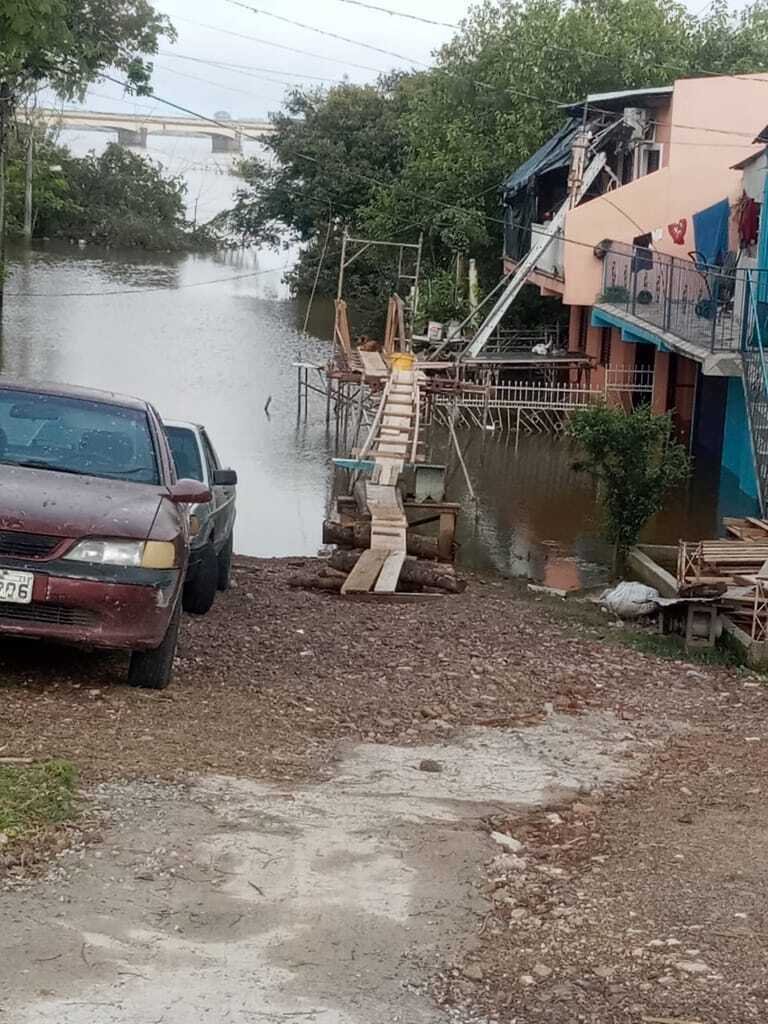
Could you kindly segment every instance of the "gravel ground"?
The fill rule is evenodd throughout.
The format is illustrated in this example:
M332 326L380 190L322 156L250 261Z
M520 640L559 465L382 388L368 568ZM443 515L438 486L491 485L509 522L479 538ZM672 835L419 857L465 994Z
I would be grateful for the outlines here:
M419 604L352 604L333 595L290 590L286 581L302 560L240 560L233 588L204 619L184 619L176 681L162 695L132 691L124 685L125 659L25 644L3 645L0 744L5 755L70 757L88 784L134 777L173 779L212 772L256 780L314 783L332 777L340 752L355 743L424 746L460 737L465 726L505 727L541 724L551 714L613 713L635 743L620 755L640 768L618 790L590 794L573 804L487 818L483 827L505 833L523 845L513 853L488 836L474 885L488 907L480 924L434 979L434 997L458 1018L529 1022L736 1024L768 1019L768 979L764 958L768 814L763 797L767 759L763 681L747 671L709 668L644 655L615 643L615 630L591 610L531 597L516 584L473 578L465 594ZM646 741L667 737L661 751Z

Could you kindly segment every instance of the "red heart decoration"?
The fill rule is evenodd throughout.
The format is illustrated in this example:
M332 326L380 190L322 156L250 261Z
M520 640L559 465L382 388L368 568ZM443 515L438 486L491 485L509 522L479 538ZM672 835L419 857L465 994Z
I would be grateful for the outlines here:
M679 245L683 245L685 241L685 237L687 229L687 218L682 218L674 223L668 225L668 231L674 243Z

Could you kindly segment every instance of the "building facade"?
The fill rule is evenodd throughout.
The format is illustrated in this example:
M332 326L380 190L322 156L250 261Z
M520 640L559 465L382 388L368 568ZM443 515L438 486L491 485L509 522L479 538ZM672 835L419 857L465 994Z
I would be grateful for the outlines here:
M537 259L527 280L570 308L569 350L591 357L591 386L605 391L608 400L628 404L649 400L655 412L671 412L679 434L696 458L720 466L721 510L725 513L755 512L762 497L755 415L745 383L744 346L754 345L753 310L767 308L768 288L761 271L768 266L768 217L759 217L765 203L766 149L762 134L768 120L768 92L763 76L735 76L679 80L669 87L591 96L567 109L564 128L505 181L502 196L505 212L505 272L512 273L548 232L548 225L574 194L585 163L599 154L603 169L578 204L573 204Z

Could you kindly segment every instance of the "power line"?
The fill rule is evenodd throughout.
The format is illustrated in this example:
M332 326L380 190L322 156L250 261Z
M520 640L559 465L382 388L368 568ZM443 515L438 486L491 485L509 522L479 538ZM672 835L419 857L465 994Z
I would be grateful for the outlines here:
M353 39L336 33L245 4L240 0L224 0L226 2L259 15L263 15L277 20L321 35L366 48L411 64L417 64L424 68L474 85L478 88L489 90L493 92L519 96L536 102L558 108L569 106L561 100L536 95L517 88L496 85L459 73L450 71L445 68L393 51L383 49L362 41ZM383 69L368 69L377 70L379 74L388 74ZM349 66L361 67L350 63Z
M263 72L269 74L283 75L283 70L246 65L240 65L222 61L215 61L167 50L159 50L158 52L161 56L193 62L221 69L229 70L248 77L261 78L256 72ZM328 76L322 76L303 74L291 71L290 73L292 78L313 80L321 82L342 82L342 79L335 79Z
M160 292L174 291L248 279L288 269L289 264L284 264L278 267L242 274L219 277L201 281L178 285L171 289L160 286L145 288L138 288L116 289L102 291L46 293L24 292L5 292L6 296L30 298L93 297L146 294Z
M428 63L417 59L408 57L393 51L388 50L360 40L358 40L287 17L274 12L251 6L239 0L225 0L225 2L258 15L262 15L292 26L301 28L318 34L354 45L391 57L411 63L419 64L425 67L430 67Z
M365 2L362 0L339 0L339 2L346 3L355 6L372 10L392 16L411 20L435 26L449 28L455 30L459 29L459 25L426 18L422 16L412 14Z
M408 188L406 194L434 206L460 213L465 216L472 215L478 216L489 223L505 226L503 218L493 217L478 208L470 208L443 201ZM153 94L159 102L181 111L205 122L230 129L232 125L207 116L159 96ZM347 172L382 187L388 188L395 183L386 181L365 173L347 164ZM565 242L593 250L595 245L583 241L562 236ZM299 151L293 154L294 158L303 159L317 165L320 161L314 156ZM101 77L127 88L127 84L103 73ZM242 137L261 143L260 139L245 132L241 132ZM532 234L548 234L547 230L530 227Z
M276 42L265 38L195 21L181 16L174 16L174 20L179 21L212 31L253 42L255 42L288 52L350 67L360 70L374 72L378 75L387 74L389 70L360 64L347 60L336 58Z
M266 97L259 96L248 90L234 86L226 85L223 83L210 80L199 76L161 65L155 65L156 70L203 83L213 87L222 89L229 92L238 93L260 101L265 101ZM262 79L265 81L288 88L292 87L292 83L271 79ZM269 98L271 101L274 97Z

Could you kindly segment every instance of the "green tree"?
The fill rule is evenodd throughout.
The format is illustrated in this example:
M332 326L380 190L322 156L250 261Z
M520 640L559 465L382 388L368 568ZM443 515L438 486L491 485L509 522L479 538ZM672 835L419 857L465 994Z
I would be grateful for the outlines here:
M452 41L439 52L434 70L424 77L402 122L407 158L400 176L374 196L364 216L371 230L387 236L398 222L415 221L432 242L433 250L443 254L469 248L496 277L502 232L497 187L508 173L525 160L563 121L562 104L577 101L590 93L670 84L676 78L711 72L731 73L763 70L768 62L768 3L759 0L739 13L730 13L724 0L717 0L698 18L674 0L537 0L486 2L473 10Z
M654 415L648 406L643 406L628 414L621 408L600 404L576 410L568 422L568 433L580 450L582 458L573 468L590 474L596 482L603 513L605 534L614 547L614 572L618 573L628 550L636 542L643 527L650 517L660 510L668 491L688 478L691 470L691 462L685 447L673 439L673 425L670 415Z
M380 239L414 238L423 230L430 274L447 268L457 250L477 257L486 288L498 280L502 228L497 186L564 121L562 104L582 99L587 93L661 85L687 75L758 71L768 65L768 0L757 0L739 13L730 12L726 0L716 0L698 17L674 0L487 0L474 7L452 40L438 52L435 66L427 72L386 78L373 87L345 85L326 91L293 92L286 112L274 118L276 133L268 144L277 163L253 162L246 169L246 185L240 192L230 226L244 238L280 244L285 232L306 245L293 285L308 291L330 215L333 231L330 265L334 263L343 226ZM334 275L330 267L321 278L321 291L333 291Z
M254 158L241 162L240 171L244 184L236 192L234 208L216 221L246 242L278 247L299 242L303 254L287 279L296 293L310 292L323 249L327 249L318 286L321 294L335 293L343 230L358 234L364 229L360 216L380 188L397 178L405 158L401 116L407 108L418 76L392 74L369 86L346 83L327 89L293 90L287 97L285 110L271 118L275 132L263 142L271 154L268 160ZM364 303L373 294L377 299L395 284L397 265L378 252L369 250L355 265L347 280L347 297ZM418 233L399 224L397 238L414 242ZM376 330L371 322L372 307L364 313L364 329Z
M34 200L33 217L33 235L54 237L57 233L50 229L55 220L81 216L83 212L78 200L73 194L70 169L73 159L68 149L53 142L45 132L36 132L32 177ZM10 238L21 236L24 216L26 165L26 145L13 133L10 137L6 158L6 231Z
M82 97L88 84L108 68L114 68L122 75L129 87L139 93L148 92L152 66L144 57L156 53L161 36L175 38L171 23L146 0L110 0L101 4L88 0L4 0L0 6L0 313L2 309L2 293L4 222L3 176L4 154L10 125L20 100L45 84L65 98Z
M168 19L145 0L110 0L104 3L95 3L90 0L5 0L0 7L0 86L4 87L7 102L13 103L45 82L61 96L70 98L82 95L85 87L107 68L116 68L137 91L148 91L152 66L143 58L157 51L159 38L163 35L173 38L174 32Z

